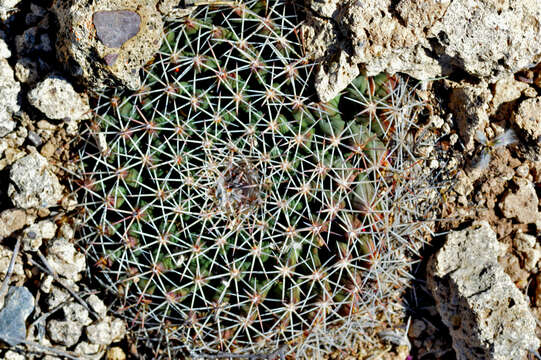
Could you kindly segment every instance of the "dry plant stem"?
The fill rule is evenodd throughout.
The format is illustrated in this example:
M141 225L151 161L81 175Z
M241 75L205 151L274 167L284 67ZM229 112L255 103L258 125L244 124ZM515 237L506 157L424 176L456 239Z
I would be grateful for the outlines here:
M6 293L7 293L9 281L11 276L12 275L15 263L20 247L21 242L21 238L19 238L16 243L8 268L7 272L1 287L0 290L0 303L3 303L4 298Z
M31 263L47 273L52 276L53 276L54 280L67 290L79 303L85 307L94 318L95 319L100 320L103 318L98 314L88 305L86 301L81 298L74 290L61 279L59 277L50 266L45 258L42 253L38 250L37 252L38 256L44 265L45 267L41 266L36 262L32 259L30 259Z

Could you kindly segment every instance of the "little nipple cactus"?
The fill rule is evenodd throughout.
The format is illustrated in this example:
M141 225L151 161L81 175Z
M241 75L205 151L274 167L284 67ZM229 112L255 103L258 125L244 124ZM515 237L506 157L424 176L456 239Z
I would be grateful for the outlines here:
M408 280L408 252L418 249L423 225L417 203L422 197L419 161L407 149L411 124L423 108L404 81L396 77L358 78L345 94L329 103L315 103L309 81L315 66L303 55L297 17L284 1L251 1L223 8L203 7L181 22L168 23L163 45L153 62L146 67L144 85L134 93L101 94L79 154L82 175L78 182L85 213L80 244L95 262L92 271L107 291L117 297L116 311L128 320L134 331L151 346L155 357L174 357L180 351L194 356L225 353L258 354L280 352L301 358L318 358L332 349L346 347L355 334L384 323L387 315L381 316Z

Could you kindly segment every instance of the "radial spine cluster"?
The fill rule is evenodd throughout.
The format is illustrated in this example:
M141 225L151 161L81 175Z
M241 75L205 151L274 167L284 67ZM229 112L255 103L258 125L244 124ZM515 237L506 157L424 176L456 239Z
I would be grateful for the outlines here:
M420 161L410 150L415 121L424 106L404 79L382 75L375 78L360 77L340 96L326 104L315 102L309 79L316 68L303 53L297 14L285 1L251 1L223 8L201 7L190 18L168 24L161 50L146 68L143 86L135 93L108 92L100 95L95 118L84 135L80 151L81 176L77 181L84 217L80 243L94 263L91 271L111 295L117 296L116 309L142 338L150 339L156 356L171 356L178 351L196 354L282 352L302 358L315 358L336 348L351 346L350 338L388 321L398 292L408 284L409 256L420 247L424 214L418 205L428 191L426 179L420 172Z

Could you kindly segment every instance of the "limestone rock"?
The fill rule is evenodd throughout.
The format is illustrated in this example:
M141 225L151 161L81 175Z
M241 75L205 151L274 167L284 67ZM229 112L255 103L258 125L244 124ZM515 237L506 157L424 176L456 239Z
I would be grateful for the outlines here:
M58 60L63 64L67 71L85 85L95 88L101 88L114 85L122 85L134 90L140 87L139 69L149 61L160 47L163 29L163 25L160 13L156 7L156 1L140 0L129 1L117 0L94 1L88 0L55 0L53 10L57 16L60 27L56 45Z
M337 0L313 0L309 2L310 10L303 30L306 52L324 63L331 62L334 54L345 50L348 54L348 66L359 65L365 68L368 75L374 75L384 71L390 73L402 72L423 80L450 73L453 69L457 68L491 83L541 61L541 44L538 40L541 29L541 25L538 20L541 13L541 3L537 0L511 0L499 2L491 0L404 0L400 1L388 0L345 1Z
M43 220L26 228L21 235L22 240L23 244L23 249L26 251L37 251L42 244L42 239L52 239L55 234L57 226L54 222L47 220Z
M444 245L430 260L428 266L428 285L436 299L437 307L443 321L449 328L453 341L453 347L459 360L466 359L492 359L497 360L520 359L525 357L527 350L539 348L539 341L535 334L536 322L529 310L528 302L524 296L516 287L497 261L497 256L504 253L505 247L497 241L495 233L485 221L466 229L450 233Z
M499 106L502 104L513 101L519 99L523 91L525 91L529 87L526 83L519 81L515 80L514 75L509 75L497 81L494 86L494 95L491 104L494 111L497 111Z
M503 201L499 203L500 208L506 218L515 218L521 223L526 224L535 223L538 217L538 204L539 202L535 188L532 182L523 178L516 178L515 181L518 187L517 192L509 192L504 196Z
M121 340L124 336L126 332L126 324L120 319L108 316L94 324L87 327L86 330L87 337L91 343L104 345L108 345L113 342L117 342Z
M0 339L12 346L16 346L26 339L26 326L25 322L27 317L31 314L34 308L34 299L30 291L24 287L11 287L9 290L5 300L5 304L0 313Z
M11 53L5 41L1 38L0 39L0 59L5 59L10 57L11 55Z
M47 330L50 340L55 343L65 345L66 347L70 347L76 344L81 336L82 335L83 325L79 323L73 321L65 320L61 321L59 320L53 319L48 321L47 326Z
M0 138L3 137L15 129L16 122L12 120L12 114L20 110L18 103L18 95L20 91L20 84L15 80L13 71L7 60L0 58L0 134Z
M62 197L62 188L56 176L49 169L47 160L42 156L36 153L32 153L14 162L10 172L10 178L11 182L8 188L8 194L12 199L15 205L23 209L56 206Z
M25 83L29 85L34 85L38 81L39 77L38 65L32 59L28 58L20 58L15 65L15 75L18 81L22 83Z
M333 99L333 97L343 89L347 87L349 83L359 75L359 68L356 64L350 65L345 52L341 52L337 63L330 64L331 69L324 71L322 66L319 69L315 81L315 86L320 98L322 102L327 102Z
M41 82L32 90L28 94L28 99L31 104L42 112L50 119L63 119L68 118L71 120L78 120L88 118L91 114L87 94L77 94L69 82L60 77L50 76Z
M77 281L81 279L80 273L86 268L85 256L81 253L77 252L73 244L64 239L60 238L52 242L47 251L47 260L52 269L58 274L73 281Z
M8 209L0 213L0 239L10 236L14 232L23 228L26 224L26 220L27 220L25 211L21 209Z
M107 309L103 301L96 296L97 295L91 294L86 300L87 302L90 306L99 316L104 317L105 317Z
M86 359L92 360L93 359L98 360L102 358L105 351L100 349L100 345L96 344L92 344L83 341L78 344L75 348L74 352L77 354L83 356L85 360Z
M541 139L541 97L537 97L530 99L524 100L520 105L513 119L515 124L532 138L536 141Z

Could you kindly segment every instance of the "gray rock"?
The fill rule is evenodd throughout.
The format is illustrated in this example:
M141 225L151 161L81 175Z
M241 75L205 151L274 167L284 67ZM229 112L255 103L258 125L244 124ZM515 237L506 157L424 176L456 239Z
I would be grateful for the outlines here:
M346 2L339 0L310 0L309 5L312 10L303 29L304 43L308 54L324 62L325 71L329 76L337 76L329 64L336 53L347 51L347 67L362 66L370 76L384 71L393 74L400 71L418 79L426 79L448 74L456 68L463 70L471 75L479 77L490 83L524 68L534 65L541 60L541 44L538 40L540 32L538 21L541 14L541 3L537 0L512 0L501 2L490 0L401 0L371 0ZM328 97L321 97L324 102Z
M87 95L77 93L69 82L60 77L50 76L41 82L32 90L28 94L28 99L31 104L42 112L50 119L63 119L68 118L72 120L79 120L89 118L91 114Z
M130 39L137 35L141 26L141 17L136 12L127 10L119 10L115 11L98 11L93 14L93 23L96 29L96 33L99 40L106 46L112 48L119 48Z
M12 120L12 114L20 110L17 98L21 88L19 83L15 80L13 71L6 59L0 59L0 134L0 138L3 137L15 129L16 122Z
M56 206L62 197L62 187L57 178L49 168L47 160L39 154L32 153L14 162L10 172L10 178L11 182L8 187L8 194L12 199L14 204L19 207L24 209Z
M514 180L519 189L515 192L509 191L504 197L502 202L499 203L499 206L506 218L515 218L521 223L526 224L535 223L539 216L538 213L538 204L539 202L534 184L529 180L522 178L517 178Z
M34 308L34 298L28 289L24 287L11 287L8 292L5 302L5 306L0 312L0 339L12 346L18 345L26 339L26 327L25 323L26 319L32 312Z
M453 339L453 346L458 360L467 359L491 359L496 360L521 359L525 357L528 350L537 349L540 345L535 333L536 323L529 309L527 300L514 284L498 263L497 257L505 252L505 246L497 241L495 233L485 221L461 231L451 232L448 236L445 244L430 260L428 266L428 285L436 301L438 310Z
M535 141L541 140L541 97L535 97L537 98L528 99L521 102L517 111L514 115L513 120L517 127L523 130L529 136Z
M134 0L127 2L123 0L107 0L101 1L79 0L55 1L53 9L58 19L60 27L56 45L58 60L63 64L67 71L85 85L95 88L103 88L109 86L124 86L134 90L141 86L139 71L154 55L161 45L163 26L162 17L156 6L157 1L139 0ZM91 22L94 26L87 26Z
M47 249L47 260L52 269L58 274L73 281L77 281L81 279L80 273L86 268L85 256L81 253L77 252L73 244L62 238L53 241Z

